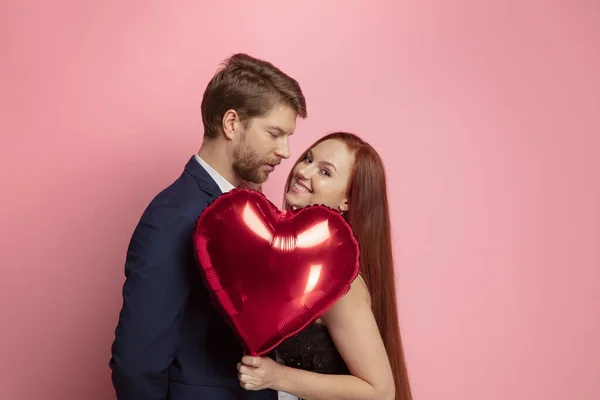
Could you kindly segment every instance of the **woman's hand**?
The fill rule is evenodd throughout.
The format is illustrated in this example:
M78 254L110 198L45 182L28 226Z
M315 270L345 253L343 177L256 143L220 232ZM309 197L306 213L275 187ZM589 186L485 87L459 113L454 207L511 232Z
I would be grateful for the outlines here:
M239 372L238 377L241 386L245 389L255 391L270 388L275 389L283 369L283 367L270 358L266 357L260 357L244 356L239 364L236 365Z

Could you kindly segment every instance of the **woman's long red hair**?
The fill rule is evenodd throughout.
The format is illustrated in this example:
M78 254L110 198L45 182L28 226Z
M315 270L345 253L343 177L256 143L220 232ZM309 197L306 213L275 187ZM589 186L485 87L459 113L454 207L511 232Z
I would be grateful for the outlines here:
M399 327L391 237L390 217L388 203L385 171L382 159L374 148L355 134L343 132L337 132L326 135L314 143L309 149L326 140L333 139L339 140L346 144L354 158L354 161L349 183L348 202L349 207L346 218L352 227L360 249L360 272L370 292L373 313L384 343L394 377L396 400L412 400L410 385ZM293 169L287 179L284 194L288 191L293 173ZM304 159L305 153L297 160L296 165ZM289 209L288 205L284 203L284 208Z

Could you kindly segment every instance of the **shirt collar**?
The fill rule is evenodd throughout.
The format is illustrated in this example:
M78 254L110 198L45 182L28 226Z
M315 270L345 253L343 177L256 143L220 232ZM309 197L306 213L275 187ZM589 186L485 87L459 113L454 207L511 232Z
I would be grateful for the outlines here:
M228 192L235 187L223 177L216 171L197 154L195 154L195 158L198 162L206 171L211 177L219 187L222 193Z

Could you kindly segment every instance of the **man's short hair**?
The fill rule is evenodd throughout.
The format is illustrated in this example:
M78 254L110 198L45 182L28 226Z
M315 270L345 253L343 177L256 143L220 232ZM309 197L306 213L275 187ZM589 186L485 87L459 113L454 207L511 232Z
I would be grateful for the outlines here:
M239 52L224 61L221 68L209 82L204 93L201 109L205 137L212 138L217 137L222 128L222 120L225 113L231 109L235 110L240 117L241 121L245 123L252 118L263 116L279 103L291 107L301 118L306 118L307 114L305 98L297 81L287 75L270 63Z

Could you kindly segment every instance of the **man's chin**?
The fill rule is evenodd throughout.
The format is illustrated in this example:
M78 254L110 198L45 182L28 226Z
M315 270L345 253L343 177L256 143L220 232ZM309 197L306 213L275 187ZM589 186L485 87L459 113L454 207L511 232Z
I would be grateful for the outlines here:
M259 186L266 182L268 177L263 178L265 179L258 179L253 181L252 184L255 185Z
M257 180L260 181L257 183L256 181L255 183L260 185L264 183L268 180L269 176L269 173L263 173L265 174L261 174Z
M259 186L266 182L268 178L268 174L254 174L251 176L242 176L242 179L250 186Z

